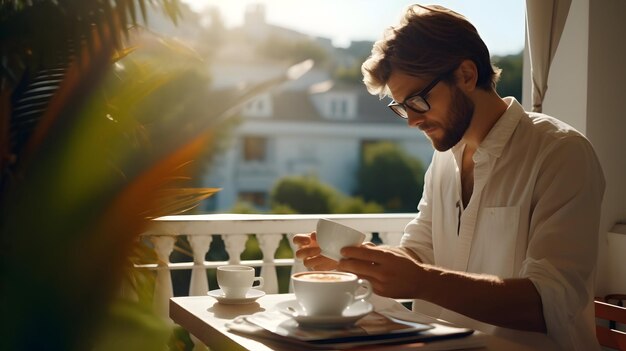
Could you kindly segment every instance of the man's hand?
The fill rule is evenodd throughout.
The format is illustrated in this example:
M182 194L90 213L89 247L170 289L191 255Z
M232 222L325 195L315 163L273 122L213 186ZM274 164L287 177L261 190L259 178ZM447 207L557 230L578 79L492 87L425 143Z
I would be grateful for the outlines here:
M372 245L363 245L359 247L344 247L341 252L345 258L339 261L338 270L354 273L360 277L367 279L371 282L374 292L380 295L393 298L418 298L420 289L421 275L423 269L418 261L412 258L402 250L381 247L377 247Z
M293 239L294 244L298 246L295 254L296 258L301 259L306 267L311 270L333 270L337 268L337 262L320 254L321 252L316 240L316 233L313 232L309 234L296 234Z

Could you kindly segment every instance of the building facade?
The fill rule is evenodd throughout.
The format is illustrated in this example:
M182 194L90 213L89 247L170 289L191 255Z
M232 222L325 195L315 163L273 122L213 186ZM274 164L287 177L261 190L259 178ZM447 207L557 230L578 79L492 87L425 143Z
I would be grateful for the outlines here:
M332 89L322 92L307 90L286 90L267 93L248 103L241 113L241 122L232 135L231 145L224 154L218 156L206 181L207 186L223 188L212 201L210 210L228 210L239 200L249 202L263 209L268 207L269 193L277 180L285 176L298 175L313 176L350 196L356 188L356 176L363 150L367 144L382 141L390 141L400 146L409 154L420 160L425 165L429 165L433 147L421 132L406 127L406 122L395 116L378 97L369 95L364 88L354 86L346 89Z

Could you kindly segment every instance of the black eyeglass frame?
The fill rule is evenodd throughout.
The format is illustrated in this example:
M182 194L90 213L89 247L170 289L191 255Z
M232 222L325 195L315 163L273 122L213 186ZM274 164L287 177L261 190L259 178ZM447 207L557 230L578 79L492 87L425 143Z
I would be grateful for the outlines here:
M393 99L387 106L397 115L403 119L408 119L408 115L407 108L408 108L418 113L424 113L429 111L431 107L426 98L426 95L443 79L456 70L456 68L453 70L447 71L436 78L432 81L424 88L419 92L415 94L409 96L405 98L403 102L397 102ZM407 104L407 101L417 99L415 98L419 98L418 103L425 105L425 109L418 109L411 106Z

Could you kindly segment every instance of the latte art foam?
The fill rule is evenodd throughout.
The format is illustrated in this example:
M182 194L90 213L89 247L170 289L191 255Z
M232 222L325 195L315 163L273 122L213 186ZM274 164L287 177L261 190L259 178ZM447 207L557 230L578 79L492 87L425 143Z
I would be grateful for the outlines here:
M345 281L349 281L354 278L348 275L329 273L311 273L309 274L303 274L296 277L300 279L308 281L321 282L332 282Z

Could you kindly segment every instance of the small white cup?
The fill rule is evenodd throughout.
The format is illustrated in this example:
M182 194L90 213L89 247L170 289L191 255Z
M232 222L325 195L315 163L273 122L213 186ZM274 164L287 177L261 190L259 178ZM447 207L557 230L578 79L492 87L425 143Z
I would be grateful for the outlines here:
M355 301L368 299L371 295L372 289L370 282L365 279L360 279L354 274L345 272L327 271L313 271L307 272L296 273L291 276L296 299L305 312L307 316L332 316L341 315L343 311ZM365 292L357 295L356 291L361 287L365 288Z
M317 242L321 250L322 255L337 261L342 258L340 251L343 247L350 246L358 246L364 242L366 235L358 230L330 220L323 218L318 220L317 224L316 233Z
M262 288L264 282L262 277L255 277L255 270L251 267L239 265L227 265L217 267L217 281L226 298L231 298L236 299L241 298L245 298L248 291L252 288L255 281L260 283L254 288Z

